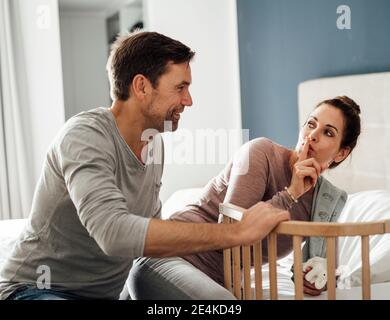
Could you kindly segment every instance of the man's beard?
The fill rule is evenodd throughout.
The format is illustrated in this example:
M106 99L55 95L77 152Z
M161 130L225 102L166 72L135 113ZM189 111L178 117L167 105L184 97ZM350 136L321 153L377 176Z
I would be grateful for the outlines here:
M154 105L154 101L152 101L149 106L147 110L148 110L147 118L150 119L150 123L149 127L159 131L160 133L165 132L173 132L177 130L178 128L179 121L180 117L180 113L175 111L181 108L175 107L168 110L165 115L165 118L161 118L155 111L157 109ZM179 113L179 116L175 116L175 113Z
M174 116L175 112L175 107L167 112L164 122L164 132L173 132L177 130L180 117L180 115L178 119Z

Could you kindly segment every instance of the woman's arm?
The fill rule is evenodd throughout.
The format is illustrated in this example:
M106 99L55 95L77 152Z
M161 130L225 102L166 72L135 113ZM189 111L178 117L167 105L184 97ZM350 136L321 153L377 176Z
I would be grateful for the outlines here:
M272 142L267 139L257 139L249 142L241 148L232 161L231 173L224 201L226 203L231 203L244 208L248 208L259 201L263 201L264 196L268 188L268 180L270 169L270 164L267 156L267 152L272 152ZM265 201L275 207L286 210L290 209L293 203L287 192L284 190L276 193L271 199Z

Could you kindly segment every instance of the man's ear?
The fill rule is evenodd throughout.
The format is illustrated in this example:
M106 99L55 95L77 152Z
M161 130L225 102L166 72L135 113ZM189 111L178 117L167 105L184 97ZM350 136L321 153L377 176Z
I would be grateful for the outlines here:
M346 147L341 149L340 150L334 159L334 162L338 163L342 161L346 158L347 158L351 151L351 149L350 147Z
M141 74L137 74L133 79L132 83L130 87L131 93L130 91L130 96L133 95L138 99L141 100L145 100L146 96L151 93L151 87L152 87L150 82L145 76Z

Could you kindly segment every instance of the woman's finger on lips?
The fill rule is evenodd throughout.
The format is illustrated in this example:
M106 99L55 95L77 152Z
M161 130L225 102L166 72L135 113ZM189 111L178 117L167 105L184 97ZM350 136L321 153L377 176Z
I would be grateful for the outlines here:
M300 153L299 152L298 161L302 161L307 159L309 147L309 141L308 137L305 137L304 143Z

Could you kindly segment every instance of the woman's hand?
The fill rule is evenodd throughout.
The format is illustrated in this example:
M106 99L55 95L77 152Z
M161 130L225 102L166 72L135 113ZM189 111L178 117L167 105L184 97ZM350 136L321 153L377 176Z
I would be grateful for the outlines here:
M328 166L327 164L321 165L313 158L308 158L308 152L310 145L309 140L306 136L303 147L300 153L296 162L293 166L291 183L287 190L294 196L296 200L316 185L317 180L320 175Z

